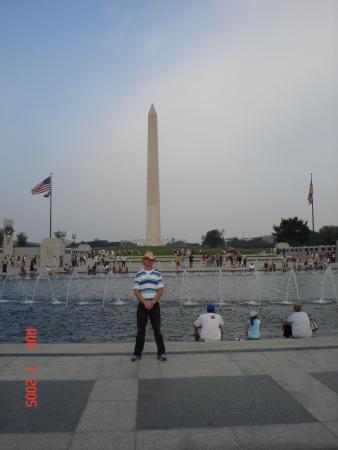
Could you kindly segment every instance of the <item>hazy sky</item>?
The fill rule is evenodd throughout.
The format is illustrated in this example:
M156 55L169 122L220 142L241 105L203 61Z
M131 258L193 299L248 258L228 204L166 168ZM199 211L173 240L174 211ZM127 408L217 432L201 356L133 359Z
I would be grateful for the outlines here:
M226 229L226 236L249 237L271 233L273 224L278 224L282 217L298 216L311 224L311 208L307 203L310 175L313 171L315 218L315 228L338 222L338 0L321 0L148 0L0 0L0 226L5 218L14 218L16 231L27 231L30 240L38 241L49 234L49 200L29 193L32 187L53 172L53 228L77 234L81 240L99 238L112 240L145 238L147 117L152 102L158 114L162 238L179 238L196 241L211 228Z

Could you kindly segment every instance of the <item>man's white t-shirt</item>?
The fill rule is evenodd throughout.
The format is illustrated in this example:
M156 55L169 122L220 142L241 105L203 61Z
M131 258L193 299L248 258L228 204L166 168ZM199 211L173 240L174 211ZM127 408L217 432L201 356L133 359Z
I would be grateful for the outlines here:
M301 312L295 312L290 315L287 320L291 325L292 329L292 336L295 337L301 338L302 337L310 337L312 336L312 332L308 316L305 312L299 311Z
M221 331L220 326L224 326L224 322L222 318L219 314L211 313L207 313L200 315L194 323L194 327L201 328L200 335L201 339L207 342L212 341L217 341L221 340Z

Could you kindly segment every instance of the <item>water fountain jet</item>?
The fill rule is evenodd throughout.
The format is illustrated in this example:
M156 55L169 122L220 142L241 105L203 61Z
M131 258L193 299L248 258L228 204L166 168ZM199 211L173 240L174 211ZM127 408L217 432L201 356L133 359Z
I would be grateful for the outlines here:
M102 302L102 306L104 309L108 294L108 288L110 281L112 284L113 296L112 298L116 300L112 303L112 305L117 306L121 306L125 304L119 297L117 293L116 280L119 276L118 274L114 274L114 273L110 271L106 276L105 281L103 298Z
M40 280L45 278L47 280L49 288L51 294L52 302L50 302L54 304L59 303L56 299L54 293L50 278L48 273L47 270L43 270L38 276L35 282L35 283L31 300L31 302L29 303L33 304L38 286L39 286Z
M315 303L320 303L324 304L325 303L329 303L329 301L324 300L324 296L325 290L324 291L326 281L328 278L331 282L331 284L337 306L338 306L338 301L337 290L332 271L332 267L328 267L325 271L321 285L321 292L320 299Z
M185 269L182 274L181 290L180 301L180 309L182 312L182 306L195 306L199 304L192 301L191 290L189 282L189 276L186 271ZM185 298L187 299L184 303L183 299Z
M294 286L296 290L297 304L301 304L302 302L299 293L297 278L295 270L292 267L289 272L285 296L285 300L280 303L288 305L294 303L289 300L289 296L291 287L293 281Z

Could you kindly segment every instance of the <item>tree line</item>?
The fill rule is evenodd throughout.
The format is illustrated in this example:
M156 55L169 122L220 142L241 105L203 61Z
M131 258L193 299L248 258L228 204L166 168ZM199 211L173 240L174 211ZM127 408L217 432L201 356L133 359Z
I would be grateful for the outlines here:
M279 225L273 225L273 230L272 235L274 242L286 242L291 246L314 245L334 245L338 239L338 226L332 225L326 225L320 228L318 232L312 233L308 226L307 222L297 217L291 218L282 218ZM202 245L215 248L223 248L227 246L233 248L271 248L271 242L267 242L261 237L255 237L251 239L240 239L235 237L225 240L224 236L224 232L214 228L201 237Z
M334 245L338 239L338 226L334 225L326 225L320 228L318 232L312 233L308 226L307 222L297 217L291 218L282 218L279 225L273 225L273 229L272 236L275 242L285 242L292 246L313 245ZM240 239L235 237L225 240L224 234L224 230L213 229L209 231L201 237L202 245L213 248L223 248L227 247L236 248L271 248L271 242L265 241L263 237L256 237L249 239ZM87 242L82 241L81 243L88 243L92 248L121 247L121 241L111 241L99 239L95 239ZM27 245L28 235L24 231L16 234L18 247L23 247ZM4 236L4 231L0 228L0 247L3 246Z

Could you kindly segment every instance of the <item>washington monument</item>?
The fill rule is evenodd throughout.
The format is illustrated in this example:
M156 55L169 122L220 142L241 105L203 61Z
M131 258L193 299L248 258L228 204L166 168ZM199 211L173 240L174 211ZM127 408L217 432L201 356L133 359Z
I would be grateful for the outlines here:
M160 205L159 182L158 144L157 119L157 114L153 104L152 103L148 116L148 148L147 171L147 212L146 235L147 246L157 246L161 245L160 218Z

